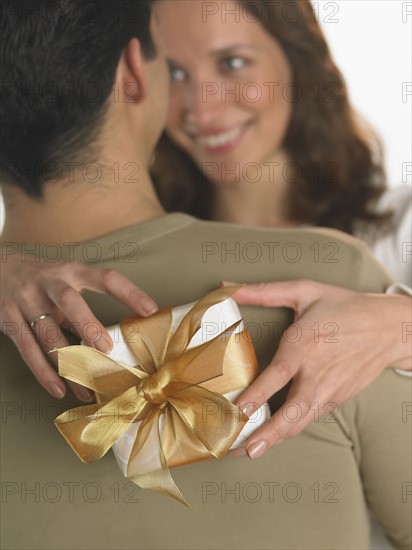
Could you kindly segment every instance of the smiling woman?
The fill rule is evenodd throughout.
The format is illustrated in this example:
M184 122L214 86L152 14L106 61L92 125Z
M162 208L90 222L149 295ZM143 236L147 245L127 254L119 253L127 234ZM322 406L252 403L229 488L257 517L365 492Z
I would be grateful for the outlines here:
M356 222L373 221L379 223L386 219L385 215L371 212L367 205L382 194L385 184L382 159L371 151L370 142L379 150L379 140L358 122L350 105L345 84L333 61L319 26L315 23L309 2L296 3L300 17L281 10L283 3L255 2L169 2L158 0L155 4L163 36L171 73L171 94L167 130L157 150L153 173L161 194L171 209L185 209L207 219L218 219L267 226L285 226L308 223L333 227L353 233Z

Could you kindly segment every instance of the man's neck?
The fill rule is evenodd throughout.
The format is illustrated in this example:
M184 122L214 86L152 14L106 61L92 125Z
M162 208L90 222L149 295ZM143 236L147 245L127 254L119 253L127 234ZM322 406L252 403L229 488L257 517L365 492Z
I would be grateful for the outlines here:
M1 242L27 243L47 243L52 241L58 244L85 241L116 230L162 216L165 212L158 199L149 176L146 172L138 171L131 163L121 174L116 165L105 166L97 179L92 171L85 177L50 183L46 184L43 199L39 201L31 198L15 186L5 185L3 191L6 213L6 220L1 238Z

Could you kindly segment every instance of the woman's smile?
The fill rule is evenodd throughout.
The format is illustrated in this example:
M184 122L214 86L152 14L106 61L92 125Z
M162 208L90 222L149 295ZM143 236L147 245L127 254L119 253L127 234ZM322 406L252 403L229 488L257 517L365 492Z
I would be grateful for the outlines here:
M240 143L245 133L252 123L250 122L240 124L226 128L213 129L197 132L193 137L196 144L199 149L203 149L206 153L213 154L221 154L233 151Z

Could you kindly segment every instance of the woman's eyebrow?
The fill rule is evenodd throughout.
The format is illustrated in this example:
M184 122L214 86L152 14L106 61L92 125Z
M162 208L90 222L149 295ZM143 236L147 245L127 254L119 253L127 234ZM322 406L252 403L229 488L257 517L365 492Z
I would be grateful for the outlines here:
M246 49L255 51L259 49L258 47L252 44L242 44L234 44L210 51L208 55L212 57L229 54L235 50L240 49ZM167 56L167 62L176 66L182 66L181 62L177 62L171 56Z
M181 64L176 61L171 57L167 56L169 57L166 57L166 61L169 65L180 66Z
M223 54L223 55L231 52L236 49L243 49L258 50L257 46L250 44L242 44L238 43L240 44L233 44L225 47L210 51L209 54L211 56L218 56Z

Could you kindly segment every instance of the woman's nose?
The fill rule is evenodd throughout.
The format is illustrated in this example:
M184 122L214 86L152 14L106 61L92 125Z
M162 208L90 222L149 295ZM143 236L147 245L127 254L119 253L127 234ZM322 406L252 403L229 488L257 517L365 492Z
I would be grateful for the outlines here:
M185 105L185 119L187 123L196 127L205 127L217 122L224 106L221 98L220 87L220 83L207 80L199 80L190 84L186 90Z

